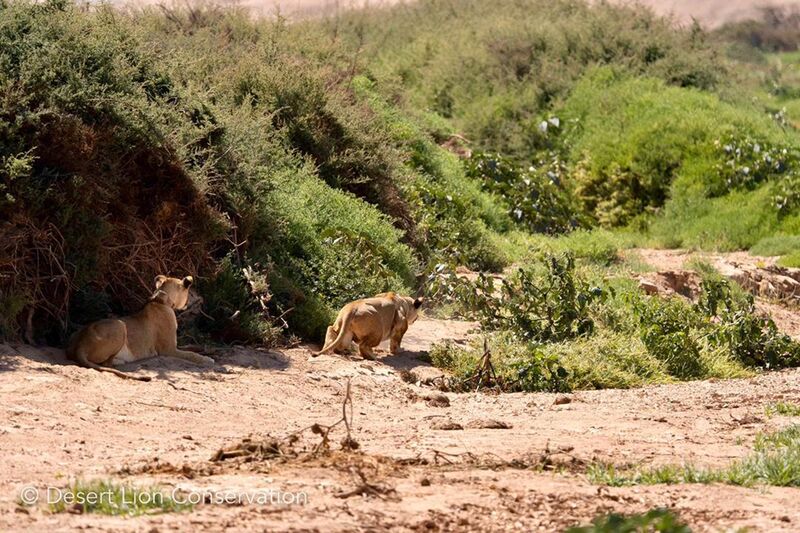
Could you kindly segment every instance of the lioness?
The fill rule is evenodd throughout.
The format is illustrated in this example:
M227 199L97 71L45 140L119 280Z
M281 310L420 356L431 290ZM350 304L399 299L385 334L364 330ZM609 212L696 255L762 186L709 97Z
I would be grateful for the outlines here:
M105 319L89 324L73 336L66 350L67 356L82 366L100 371L111 372L123 378L150 382L151 377L136 377L112 368L100 366L102 364L121 364L135 361L157 355L171 356L183 359L199 364L211 364L215 361L209 357L177 349L177 324L175 309L185 309L189 298L189 289L193 282L191 275L181 279L160 275L155 278L156 291L142 310L135 314L119 319Z
M319 352L313 353L313 356L347 350L353 341L358 344L360 354L366 359L374 359L373 348L386 339L391 339L390 352L394 355L398 350L403 337L408 328L418 318L418 311L423 302L423 298L411 298L390 292L376 295L375 297L358 300L345 305L339 313L333 325L328 327L324 346Z

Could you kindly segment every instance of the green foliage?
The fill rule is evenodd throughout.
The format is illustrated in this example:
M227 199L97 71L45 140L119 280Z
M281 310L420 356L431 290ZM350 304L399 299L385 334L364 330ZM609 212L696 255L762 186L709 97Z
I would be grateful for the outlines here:
M648 10L610 5L538 0L532 2L463 0L448 3L425 0L397 8L370 12L357 12L328 23L329 31L354 47L362 47L371 72L384 89L405 98L414 109L430 109L451 120L457 130L476 142L478 148L506 154L522 162L531 161L531 154L549 146L548 132L539 128L553 104L569 93L588 67L598 64L613 64L637 74L648 74L675 85L708 88L715 86L724 73L699 28L676 31L668 20L657 18Z
M669 373L681 379L701 378L705 373L700 356L701 349L696 330L700 321L697 312L679 298L660 299L660 297L643 299L638 302L636 309L640 324L642 341L650 354L665 364Z
M568 192L563 189L561 185L565 171L564 164L556 157L538 167L531 166L526 170L517 166L510 160L501 156L482 153L475 153L467 162L467 175L481 181L485 190L500 197L508 208L508 213L515 222L531 232L552 234L565 232L575 228L580 223L576 219L578 212Z
M592 333L594 325L588 314L590 303L604 295L600 287L591 287L575 276L574 258L567 254L562 256L549 255L543 261L538 272L521 268L513 275L500 280L500 287L495 287L494 278L481 273L474 282L453 273L448 274L438 273L432 275L427 293L432 300L444 303L457 302L467 316L479 318L484 327L493 330L507 330L530 342L556 342Z
M590 526L573 527L568 529L566 533L624 533L647 532L678 533L690 533L691 529L686 524L682 523L679 517L670 509L650 509L645 513L627 516L615 513L595 518Z
M1 335L16 336L27 312L34 306L35 334L57 342L72 328L97 318L136 309L147 292L142 283L158 273L197 275L206 297L205 313L215 319L198 324L204 331L225 340L274 341L275 333L270 317L283 315L297 332L318 337L337 307L347 300L389 289L407 290L422 261L455 256L445 246L459 245L454 260L480 267L501 268L505 259L493 247L487 223L502 227L502 212L464 176L460 163L450 160L425 131L415 132L413 143L396 138L394 128L403 118L394 107L395 122L375 113L373 103L330 66L348 62L336 47L292 34L280 23L250 21L242 11L212 7L169 8L168 16L149 8L124 14L104 8L87 12L69 5L17 3L0 11L0 215L12 223L0 229L0 252L11 257L0 266ZM441 197L460 194L461 207L441 225L447 232L429 223L427 212L413 210L420 197L408 186L411 165L420 166L417 179L438 184ZM64 252L44 258L14 243L33 237L34 249ZM418 226L426 226L440 241L416 239ZM262 292L249 290L254 279L276 288ZM100 307L90 301L103 293L112 297ZM486 209L476 216L470 206L481 201ZM64 282L45 284L34 281L56 276ZM51 306L36 303L44 300L74 304Z
M800 236L794 235L777 235L775 236L767 237L760 240L752 246L749 250L751 254L761 256L779 256L788 255L794 252L800 251Z
M788 179L792 179L798 168L798 154L794 150L781 146L772 146L766 142L730 134L727 138L716 141L715 145L720 151L717 164L712 174L713 180L708 187L707 196L721 196L734 189L753 189L765 181L781 178L785 174L790 173ZM776 202L779 210L789 211L793 199L791 193L786 195Z
M280 335L280 328L274 324L270 316L267 305L272 297L267 277L257 264L255 270L252 266L241 267L232 254L220 261L217 274L207 280L201 280L200 291L203 296L206 312L201 316L197 325L202 333L209 335L213 338L229 342L238 341L255 342L274 346Z
M690 89L670 87L655 79L633 78L606 67L593 71L580 81L565 103L561 112L565 123L576 123L569 135L569 159L575 167L572 178L576 193L588 212L602 225L616 226L629 224L638 216L664 206L670 196L690 195L703 197L718 196L738 187L752 187L761 182L783 174L793 167L794 156L784 147L785 135L764 115L725 103L715 96Z
M587 470L587 477L594 483L615 486L625 486L641 484L712 483L724 483L742 486L764 485L794 487L800 486L800 426L794 425L772 433L757 435L753 452L743 459L735 461L725 467L701 469L691 465L676 466L670 465L648 468L619 469L610 464L592 464Z
M768 405L765 409L767 415L770 416L776 415L787 416L800 416L800 405L792 403L778 402L777 403Z
M665 383L674 380L665 367L664 363L649 353L639 338L630 334L601 331L593 336L555 344L546 345L541 349L546 353L557 358L568 374L568 382L571 389L579 390L616 388L623 389L638 387L648 384Z
M557 392L568 391L570 387L567 378L567 371L561 365L558 357L547 353L534 343L520 341L518 337L507 331L489 335L485 338L486 344L492 355L492 360L497 376L479 383L477 378L484 349L478 338L465 347L458 346L450 342L435 344L430 351L432 363L437 367L447 369L452 375L446 383L448 390L459 392L469 392L480 388L488 383L505 392L536 392L540 391Z

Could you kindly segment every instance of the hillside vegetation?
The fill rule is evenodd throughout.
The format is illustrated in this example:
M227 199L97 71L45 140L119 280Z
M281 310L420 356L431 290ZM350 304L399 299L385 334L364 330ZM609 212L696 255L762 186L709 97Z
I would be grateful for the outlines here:
M587 4L574 0L422 1L383 10L362 10L290 25L281 20L250 20L243 11L213 6L118 11L106 6L81 9L63 0L36 3L0 1L0 338L62 343L80 324L140 307L157 273L192 273L199 277L204 310L186 330L193 339L274 343L283 334L318 340L344 302L386 290L415 291L456 266L496 272L514 263L532 267L513 281L524 295L559 267L578 298L590 298L590 287L617 258L618 247L633 243L725 250L769 247L800 228L800 186L797 132L761 81L747 77L722 38L693 27L680 28L642 8ZM740 298L725 305L731 324L716 311L629 301L600 286L593 303L549 302L573 313L547 335L530 323L499 321L504 303L449 301L487 319L500 331L497 342L520 343L546 366L525 367L532 389L561 387L547 377L573 356L569 386L627 386L648 380L742 374L751 366L795 364L799 350L766 322L741 322L752 306ZM590 350L619 355L622 345L645 365L615 379L582 374L574 354ZM700 362L675 361L679 342L690 343ZM756 350L746 342L768 337L773 351ZM650 330L662 322L671 324L666 341ZM541 263L544 252L573 252Z

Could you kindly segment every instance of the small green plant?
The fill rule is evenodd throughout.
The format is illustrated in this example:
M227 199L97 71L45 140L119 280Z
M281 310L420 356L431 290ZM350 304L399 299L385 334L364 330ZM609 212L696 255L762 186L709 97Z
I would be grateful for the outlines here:
M768 405L765 409L767 416L773 416L777 415L795 417L800 416L800 404L782 402L778 402L773 404Z
M485 345L477 338L466 347L458 346L450 342L435 344L430 351L431 360L434 366L448 370L452 375L445 383L447 389L456 392L471 392L488 386L504 392L564 392L569 390L568 373L556 355L545 351L535 344L521 340L512 333L505 331L487 336ZM491 358L494 374L481 374L487 347Z
M618 468L613 465L601 463L590 465L587 471L588 478L594 483L615 486L624 486L642 484L709 483L717 482L742 486L766 485L800 487L800 426L794 425L772 433L756 435L753 453L722 468L698 468L691 464L682 466L668 465L651 468Z
M663 533L690 533L691 529L681 521L676 513L668 509L657 508L641 514L625 515L613 513L595 518L590 526L573 527L566 530L567 533L629 533L657 531Z
M54 513L70 512L74 511L77 505L82 513L92 513L116 516L136 516L146 514L187 511L193 509L189 503L178 503L165 493L157 488L140 489L129 485L123 485L108 481L83 481L79 480L62 489L50 489L55 493L47 495L49 499L55 503L50 503L50 511Z

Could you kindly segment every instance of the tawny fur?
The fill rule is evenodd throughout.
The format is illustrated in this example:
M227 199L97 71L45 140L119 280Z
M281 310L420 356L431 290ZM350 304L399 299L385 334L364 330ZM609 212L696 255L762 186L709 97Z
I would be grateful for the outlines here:
M150 382L150 377L137 377L103 365L123 364L159 355L176 357L198 364L214 364L214 359L192 352L180 350L177 346L177 324L175 309L185 309L189 298L189 289L193 281L191 276L182 279L172 278L161 275L155 279L156 292L142 310L135 314L118 319L105 319L90 324L78 332L71 340L66 351L68 357L82 366L100 371L112 373L123 378Z
M374 359L373 348L390 338L390 351L393 355L398 351L403 337L410 325L417 319L419 309L423 302L422 298L415 299L390 292L379 294L374 297L359 300L346 304L339 313L333 325L328 327L324 347L312 356L316 356L333 352L342 352L348 350L354 341L357 345L363 358Z

